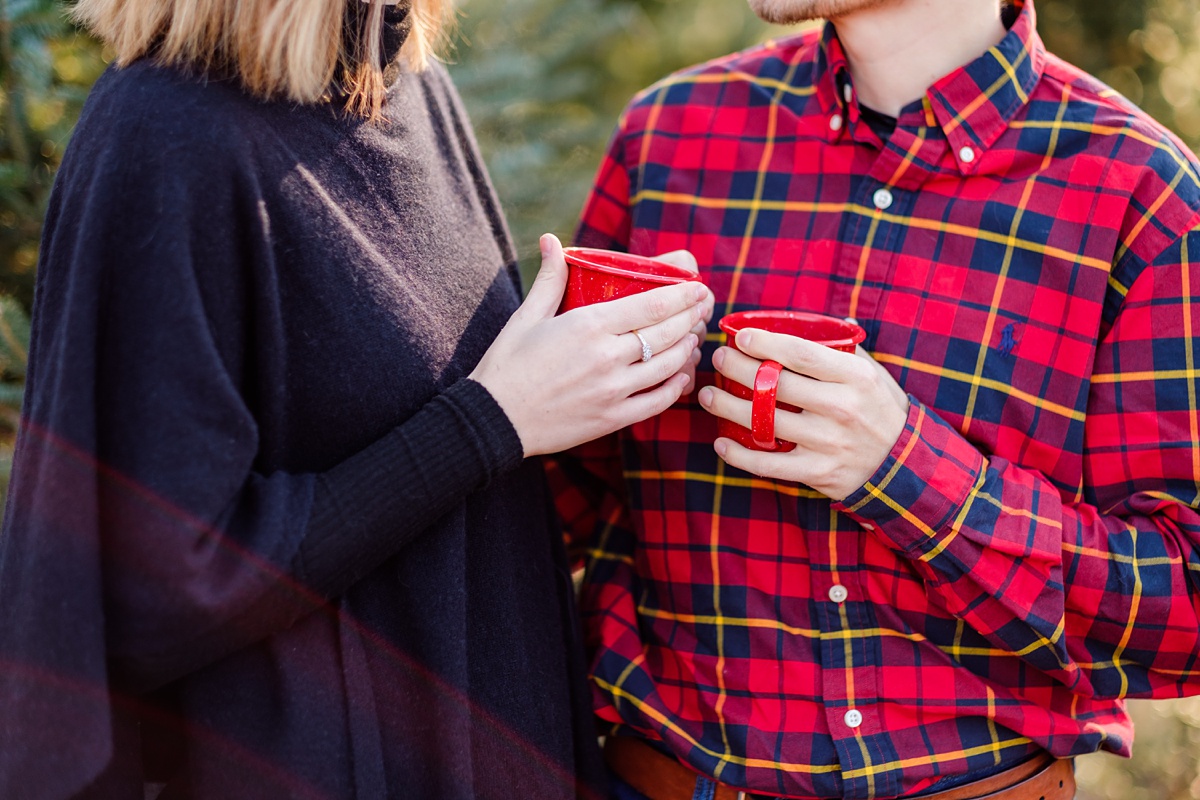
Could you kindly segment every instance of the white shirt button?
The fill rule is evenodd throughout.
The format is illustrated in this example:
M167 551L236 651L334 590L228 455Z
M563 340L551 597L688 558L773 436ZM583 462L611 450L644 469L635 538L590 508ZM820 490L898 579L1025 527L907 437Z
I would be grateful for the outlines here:
M846 725L851 728L857 728L862 724L863 718L861 713L856 709L852 709L845 713L844 720Z
M875 525L869 522L864 522L860 523L862 528L867 531L875 531Z
M846 103L850 103L852 99L853 95L853 91L852 87L849 83L845 83L843 87L843 96Z
M974 161L976 157L975 150L969 146L965 146L960 149L959 154L960 160L965 163L970 163Z
M891 206L894 200L892 193L886 188L880 188L873 194L873 204L880 210L886 210Z
M836 584L829 589L828 595L831 601L839 604L844 602L848 596L848 591L844 585Z
M843 119L841 115L834 113L829 120L829 128L834 131L840 130L843 124Z

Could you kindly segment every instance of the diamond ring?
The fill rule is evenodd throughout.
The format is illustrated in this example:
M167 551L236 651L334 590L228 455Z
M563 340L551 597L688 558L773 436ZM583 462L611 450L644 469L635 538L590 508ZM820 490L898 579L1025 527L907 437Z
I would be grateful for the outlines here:
M640 332L636 329L632 330L632 332L638 339L641 345L642 350L641 355L641 361L644 363L650 361L654 354L650 346Z

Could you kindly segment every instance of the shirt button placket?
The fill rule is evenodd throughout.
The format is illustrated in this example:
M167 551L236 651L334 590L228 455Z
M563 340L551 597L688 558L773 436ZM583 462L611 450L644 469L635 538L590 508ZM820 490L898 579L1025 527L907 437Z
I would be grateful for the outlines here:
M897 770L888 767L889 760L879 749L879 741L886 741L888 736L877 729L879 721L875 716L880 696L880 672L884 650L875 631L881 626L870 604L870 586L861 567L870 538L852 517L843 517L838 520L839 533L823 542L820 561L830 567L816 597L823 601L817 604L822 641L822 680L826 697L825 719L841 764L841 790L844 797L865 798L872 790L882 797L898 791ZM868 204L880 185L862 187L859 202ZM905 200L907 195L898 195L895 200Z

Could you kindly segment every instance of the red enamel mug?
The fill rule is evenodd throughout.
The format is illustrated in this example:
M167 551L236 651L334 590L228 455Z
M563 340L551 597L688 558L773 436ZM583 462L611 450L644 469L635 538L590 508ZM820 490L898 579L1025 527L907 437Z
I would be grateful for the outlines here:
M735 340L738 332L747 328L760 329L807 339L843 352L853 353L857 345L865 339L865 331L859 326L839 318L814 313L782 310L740 311L723 317L718 325L727 334L727 345L737 350ZM796 412L800 409L785 403L776 403L779 377L784 369L778 361L766 360L759 367L752 390L717 373L718 386L733 395L752 402L752 428L748 429L724 418L718 420L718 436L729 438L750 449L771 452L787 452L795 448L795 444L775 438L775 408Z
M698 275L686 269L656 259L608 250L578 247L564 248L564 256L568 266L567 287L558 313L562 313L575 308L639 293L662 286L700 280Z

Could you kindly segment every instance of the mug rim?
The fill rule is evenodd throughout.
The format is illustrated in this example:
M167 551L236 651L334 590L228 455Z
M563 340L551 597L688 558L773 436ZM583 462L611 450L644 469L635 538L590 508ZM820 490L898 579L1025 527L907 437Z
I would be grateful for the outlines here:
M684 283L690 281L701 281L700 276L684 268L659 259L614 250L573 246L563 248L564 258L570 263L586 268L635 280L648 280L670 284ZM597 256L627 259L631 262L659 270L677 273L673 275L665 275L660 272L639 271L597 261Z
M778 310L750 310L730 313L720 318L718 325L726 334L735 338L740 330L757 327L746 323L761 319L784 319L802 322L834 322L846 328L847 336L840 338L822 339L818 341L829 347L846 346L856 346L866 339L866 332L861 326L827 314L780 309Z

